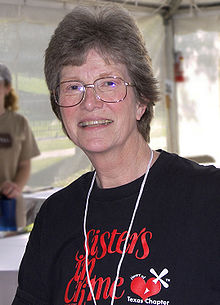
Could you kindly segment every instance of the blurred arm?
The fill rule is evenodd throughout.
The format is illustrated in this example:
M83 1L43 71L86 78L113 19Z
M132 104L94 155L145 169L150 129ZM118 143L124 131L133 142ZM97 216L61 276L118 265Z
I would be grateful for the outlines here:
M18 168L17 173L13 182L11 181L6 181L2 184L1 191L3 194L9 198L16 198L22 191L27 182L30 175L31 165L31 160L29 159L30 160L25 160L20 162Z

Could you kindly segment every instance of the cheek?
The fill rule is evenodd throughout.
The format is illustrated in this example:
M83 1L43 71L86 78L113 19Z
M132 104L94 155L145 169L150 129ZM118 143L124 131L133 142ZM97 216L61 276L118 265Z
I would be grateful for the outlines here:
M65 109L61 108L61 110L60 110L63 123L66 128L67 126L66 127L67 124L67 111L66 113Z
M76 111L73 111L73 108L69 107L71 108L62 108L61 106L61 115L64 122L67 122L68 121L75 116L74 113Z
M136 128L137 123L136 122L136 106L135 104L125 100L126 101L120 102L125 104L121 105L119 105L123 107L118 108L117 111L117 116L119 120L121 130L125 130L124 129L128 131L129 129L131 132L131 129Z
M70 108L64 108L62 109L61 110L61 114L63 122L63 123L65 127L68 132L73 130L75 124L74 123L76 122L75 115L75 111L74 111Z

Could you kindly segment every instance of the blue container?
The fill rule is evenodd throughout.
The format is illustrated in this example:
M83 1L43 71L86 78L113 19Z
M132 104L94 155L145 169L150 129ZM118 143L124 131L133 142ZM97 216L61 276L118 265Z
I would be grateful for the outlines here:
M10 199L6 197L1 195L0 198L0 231L15 231L17 230L16 221L16 200L14 199Z

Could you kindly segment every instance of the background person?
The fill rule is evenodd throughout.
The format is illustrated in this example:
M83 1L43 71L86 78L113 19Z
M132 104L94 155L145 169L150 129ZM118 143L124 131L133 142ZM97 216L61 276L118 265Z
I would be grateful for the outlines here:
M26 225L26 216L25 209L22 198L22 191L29 178L31 169L31 158L40 154L37 144L27 121L24 117L16 112L18 108L18 98L12 86L12 79L10 71L4 64L0 64L0 165L1 163L0 172L0 192L8 198L16 198L16 223L18 228Z
M220 170L212 166L204 167L178 156L161 150L152 151L149 144L150 126L154 104L158 99L158 87L151 68L151 62L140 33L134 21L126 11L115 5L91 7L77 7L62 20L51 39L45 55L45 73L54 112L61 121L68 137L85 152L93 164L95 171L87 173L62 190L52 195L43 205L37 217L19 272L19 284L13 305L27 305L40 304L49 305L74 304L127 305L134 303L185 305L193 304L214 305L218 304L220 297L219 274L220 274L219 249Z

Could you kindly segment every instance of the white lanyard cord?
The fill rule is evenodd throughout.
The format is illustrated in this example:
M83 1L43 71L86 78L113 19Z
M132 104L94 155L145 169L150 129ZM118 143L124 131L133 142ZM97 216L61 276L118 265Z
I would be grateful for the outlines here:
M88 267L88 252L87 237L86 226L86 222L88 210L88 205L91 192L95 181L96 175L96 171L95 171L93 176L91 184L87 195L85 211L84 216L84 227L83 225L84 230L85 246L85 253L86 251L85 260L86 271L87 279L88 283L93 300L94 304L97 305L96 302L92 286L89 274Z
M127 233L126 239L124 244L122 253L117 269L116 276L113 288L112 297L110 305L113 305L115 297L117 285L118 280L121 267L126 251L128 241L133 224L134 220L139 204L144 188L153 159L153 152L151 149L151 154L145 174L140 188L139 193L134 209L130 223ZM95 182L96 172L94 172L94 173L90 187L87 195L85 211L84 218L84 227L85 247L85 251L86 253L85 258L85 262L87 278L88 283L93 300L94 304L97 305L94 294L93 290L88 269L88 249L87 240L86 225L86 221L87 217L89 200L94 183Z

